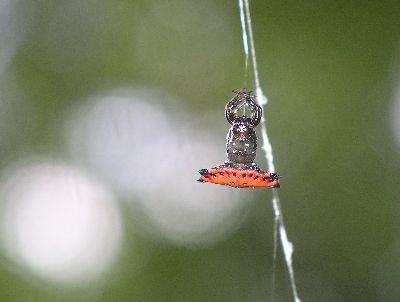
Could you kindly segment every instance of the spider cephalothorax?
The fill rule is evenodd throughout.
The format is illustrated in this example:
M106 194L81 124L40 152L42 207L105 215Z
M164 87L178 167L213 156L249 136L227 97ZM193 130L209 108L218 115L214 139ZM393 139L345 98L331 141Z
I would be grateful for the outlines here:
M226 141L227 161L218 167L210 169L202 169L198 172L202 175L199 180L201 182L208 182L236 187L279 187L279 180L277 174L262 171L254 161L256 156L257 142L257 137L254 128L259 124L262 114L262 109L256 102L250 91L245 88L235 93L234 97L227 103L225 110L225 115L228 121L232 125L229 130ZM238 111L244 106L249 107L251 112L251 116L244 115L238 116Z

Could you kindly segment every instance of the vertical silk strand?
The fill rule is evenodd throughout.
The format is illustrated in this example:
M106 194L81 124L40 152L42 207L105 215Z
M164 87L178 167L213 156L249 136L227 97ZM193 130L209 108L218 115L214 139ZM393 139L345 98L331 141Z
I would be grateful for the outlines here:
M293 244L288 240L287 233L283 219L280 200L278 190L274 189L272 192L273 196L272 203L274 214L274 235L273 268L275 271L277 237L279 234L279 237L289 275L293 297L295 302L301 302L297 290L292 260L293 248ZM246 59L246 70L248 63L247 63L249 51L250 49L256 91L257 101L259 105L264 107L268 101L260 86L256 56L253 36L252 25L248 0L239 0L240 17L242 28L242 32L244 48ZM268 166L269 172L275 172L275 168L272 147L267 132L265 120L265 114L263 114L261 121L261 131L263 143L262 149L263 149ZM273 277L273 289L274 287L274 275Z
M242 31L243 45L245 58L245 62L244 81L244 87L248 86L247 85L248 68L249 54L248 40L246 27L245 16L245 11L243 5L244 5L243 1L241 1L239 0L240 14L240 16Z

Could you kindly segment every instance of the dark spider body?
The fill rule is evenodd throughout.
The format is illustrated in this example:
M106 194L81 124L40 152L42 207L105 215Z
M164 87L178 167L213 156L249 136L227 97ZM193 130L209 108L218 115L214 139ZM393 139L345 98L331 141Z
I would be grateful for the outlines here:
M227 141L226 146L228 160L233 163L242 164L251 164L254 160L256 155L257 141L257 137L255 132L254 127L251 123L249 118L245 116L241 116L243 117L238 117L233 121L232 126L229 130L226 141Z
M279 178L277 174L262 171L254 161L256 156L257 142L257 137L254 128L259 124L262 114L262 109L256 102L250 91L246 89L242 89L234 95L234 96L227 104L225 110L225 115L228 121L232 125L229 130L226 141L226 147L228 160L223 164L216 168L198 170L202 177L197 181L231 186L240 188L247 187L279 187ZM236 113L244 106L250 106L251 116L244 115L240 116Z

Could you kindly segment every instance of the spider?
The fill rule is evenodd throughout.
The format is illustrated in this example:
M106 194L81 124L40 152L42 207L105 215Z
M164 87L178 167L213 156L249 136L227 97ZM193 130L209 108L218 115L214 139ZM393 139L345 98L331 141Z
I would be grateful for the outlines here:
M254 161L256 156L257 142L257 137L254 129L260 122L262 115L262 108L256 103L255 98L250 91L245 88L237 92L227 104L225 110L225 116L230 124L232 125L228 132L226 140L227 160L220 166L208 169L202 169L198 171L201 175L198 181L230 186L239 188L256 187L271 187L275 188L279 187L279 176L276 174L262 171ZM238 117L238 110L244 106L250 107L251 116L243 115Z

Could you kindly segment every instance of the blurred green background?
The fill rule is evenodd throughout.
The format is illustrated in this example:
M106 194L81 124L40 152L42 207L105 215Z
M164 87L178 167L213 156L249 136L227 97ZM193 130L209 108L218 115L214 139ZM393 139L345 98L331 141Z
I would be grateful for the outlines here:
M289 281L280 249L276 265L275 292L271 294L273 217L270 190L240 190L197 183L197 169L221 164L225 158L225 136L228 129L223 110L232 90L244 87L244 61L237 1L16 1L0 0L0 220L0 301L273 301L292 301ZM277 173L282 176L280 195L289 238L294 243L294 267L301 301L400 301L400 79L399 75L400 5L397 1L250 1L261 86L270 100L264 111L275 156ZM266 169L265 162L259 149L258 162Z

